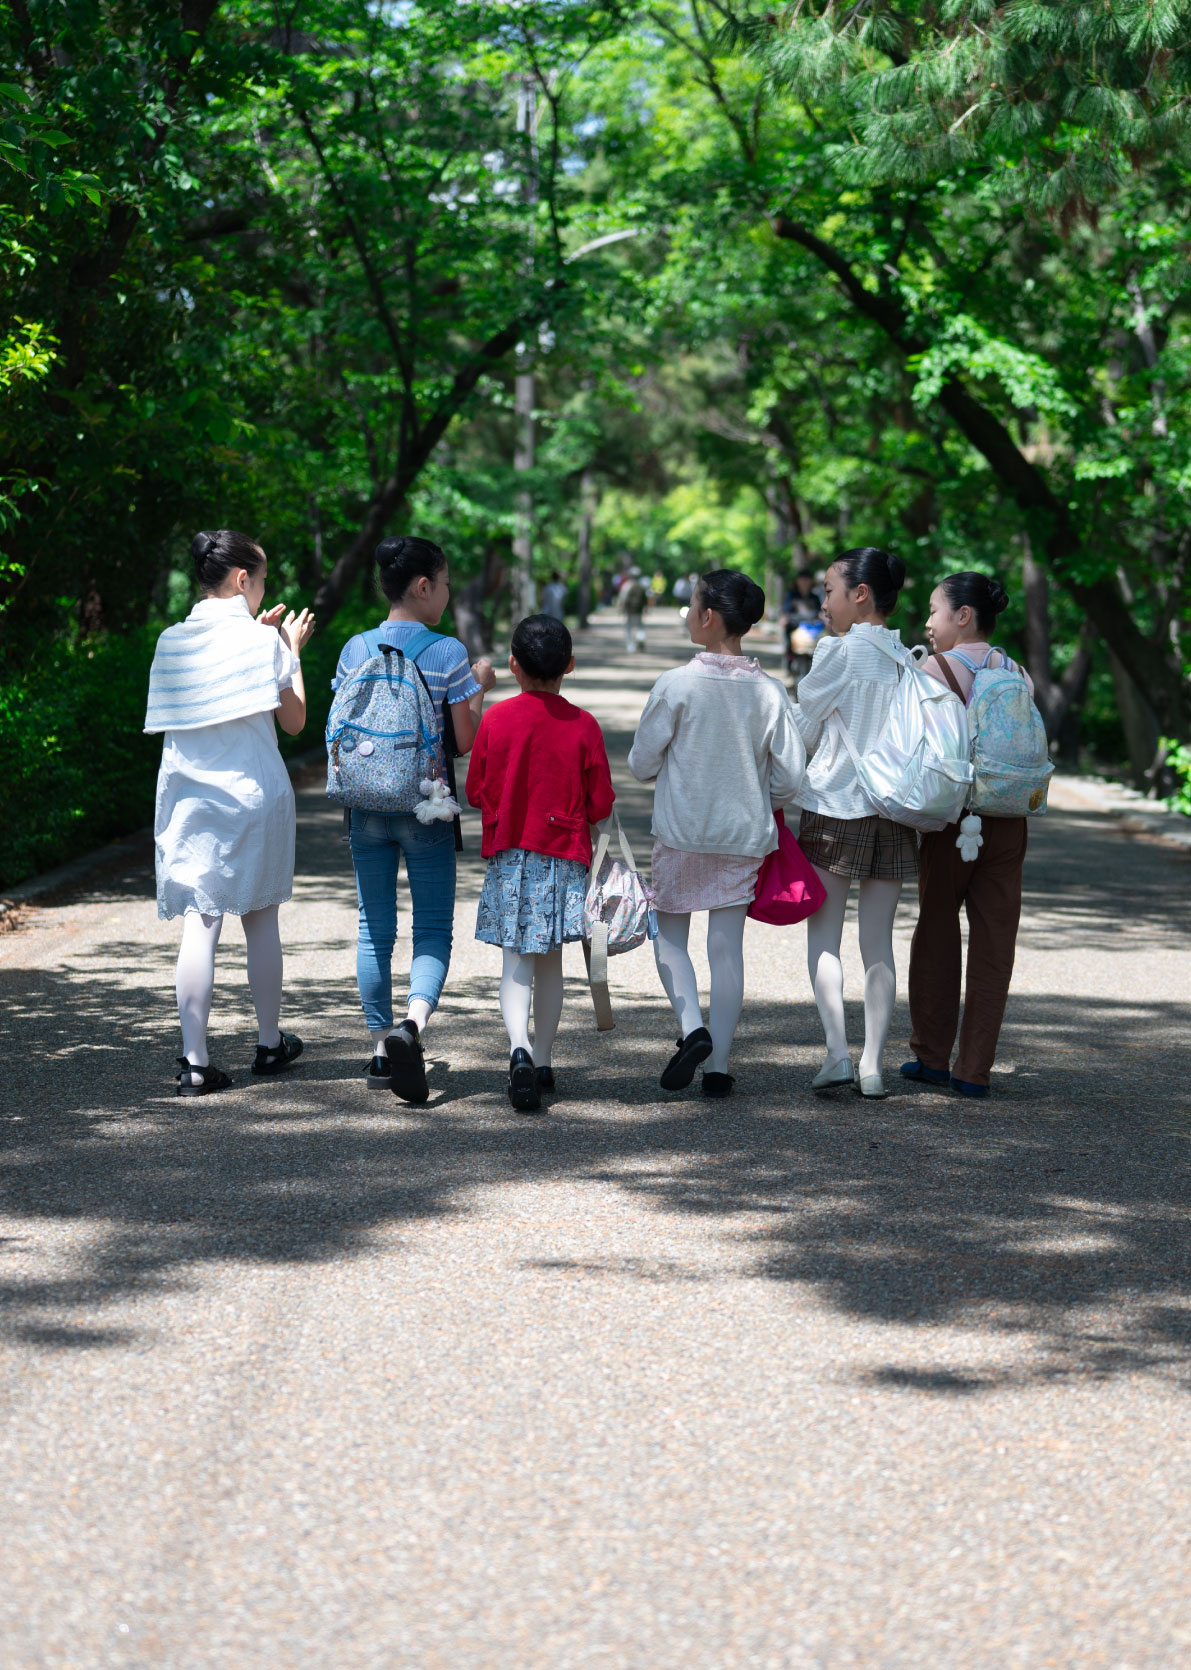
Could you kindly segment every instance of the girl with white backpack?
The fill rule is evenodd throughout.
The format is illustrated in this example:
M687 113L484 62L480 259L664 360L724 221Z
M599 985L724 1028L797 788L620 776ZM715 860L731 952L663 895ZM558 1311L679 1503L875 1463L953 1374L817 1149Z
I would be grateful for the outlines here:
M823 614L828 633L817 644L809 671L800 681L795 712L803 740L813 755L796 802L802 809L798 840L826 890L826 903L808 919L809 974L826 1037L826 1060L810 1086L819 1093L854 1086L864 1097L883 1098L882 1055L897 995L892 933L902 883L917 874L917 840L913 829L873 813L859 778L853 754L861 757L881 739L897 692L905 653L898 633L885 625L906 577L905 563L876 547L846 550L827 570ZM841 951L845 912L852 881L859 882L859 940L864 969L865 1041L857 1073L846 1042Z
M997 617L1009 603L1008 594L998 582L978 573L964 572L945 577L931 594L927 633L933 653L922 670L947 685L970 707L976 775L971 805L983 817L967 817L921 838L918 879L920 912L911 950L909 992L914 1058L900 1069L906 1078L953 1087L968 1097L986 1097L1014 964L1027 840L1027 814L1045 809L1045 784L1051 773L1044 727L1032 701L1033 686L1028 674L989 642ZM961 975L960 907L965 908L969 925L966 990L960 1027ZM958 1028L959 1052L951 1064ZM1021 805L1018 816L1004 812ZM1008 724L1014 734L1000 735Z

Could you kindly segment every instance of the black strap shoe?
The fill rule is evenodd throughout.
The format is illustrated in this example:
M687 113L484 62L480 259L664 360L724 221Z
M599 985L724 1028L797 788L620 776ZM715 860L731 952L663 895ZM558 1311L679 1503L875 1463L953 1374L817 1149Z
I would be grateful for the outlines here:
M535 1072L537 1085L540 1091L553 1091L556 1087L556 1080L552 1066L537 1066Z
M382 1090L388 1092L391 1087L391 1082L389 1062L386 1055L378 1054L371 1057L364 1075L367 1087L371 1090Z
M508 1093L510 1102L515 1111L526 1113L540 1112L541 1100L535 1068L530 1053L521 1047L512 1052L509 1063L509 1080Z
M261 1076L274 1075L285 1070L303 1053L303 1043L297 1037L280 1032L278 1045L271 1047L258 1046L251 1070L254 1075Z
M714 1098L723 1098L728 1096L732 1091L735 1081L731 1074L704 1071L702 1078L702 1092L705 1097Z
M390 1088L395 1095L413 1104L422 1104L428 1100L429 1090L425 1068L424 1053L416 1022L408 1018L386 1037L385 1048L389 1066Z
M232 1080L226 1073L210 1064L197 1068L185 1058L176 1058L181 1070L176 1077L176 1095L182 1097L198 1097L227 1089L232 1086Z
M670 1090L688 1087L693 1080L697 1066L709 1057L713 1049L711 1035L706 1028L700 1027L685 1037L678 1040L678 1049L661 1074L660 1083L662 1088Z

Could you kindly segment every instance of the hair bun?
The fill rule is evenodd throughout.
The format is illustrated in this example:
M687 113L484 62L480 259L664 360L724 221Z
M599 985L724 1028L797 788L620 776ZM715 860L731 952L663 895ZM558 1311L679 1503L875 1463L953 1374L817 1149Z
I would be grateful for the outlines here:
M886 552L886 562L889 574L890 582L895 591L900 591L905 581L907 571L905 562L899 556Z
M996 579L989 579L988 584L988 592L989 604L995 613L999 614L1008 606L1009 596L1005 588Z
M207 531L200 531L192 542L191 552L194 560L200 561L206 558L215 548L217 544L217 539L215 535Z

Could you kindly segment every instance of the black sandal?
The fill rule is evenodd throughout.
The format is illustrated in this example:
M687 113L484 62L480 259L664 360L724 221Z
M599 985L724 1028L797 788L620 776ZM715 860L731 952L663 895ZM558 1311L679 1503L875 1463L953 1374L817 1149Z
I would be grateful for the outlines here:
M180 1097L197 1097L224 1090L232 1086L232 1080L226 1073L212 1065L196 1066L184 1058L176 1058L181 1070L176 1077L176 1095ZM195 1073L202 1075L201 1079L195 1080Z
M272 1075L285 1071L303 1052L303 1043L297 1037L279 1032L279 1045L268 1048L258 1045L255 1058L251 1070L254 1075Z

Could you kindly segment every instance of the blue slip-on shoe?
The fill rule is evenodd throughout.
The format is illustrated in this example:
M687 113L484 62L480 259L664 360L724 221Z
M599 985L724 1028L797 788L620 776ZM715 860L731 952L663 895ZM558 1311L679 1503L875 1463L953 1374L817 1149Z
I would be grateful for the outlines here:
M960 1080L952 1076L950 1080L951 1086L967 1098L986 1098L989 1094L989 1086L982 1085Z
M903 1064L900 1069L901 1076L907 1079L944 1086L954 1082L947 1069L939 1070L926 1067L917 1057Z

